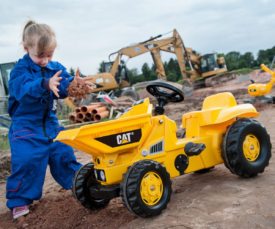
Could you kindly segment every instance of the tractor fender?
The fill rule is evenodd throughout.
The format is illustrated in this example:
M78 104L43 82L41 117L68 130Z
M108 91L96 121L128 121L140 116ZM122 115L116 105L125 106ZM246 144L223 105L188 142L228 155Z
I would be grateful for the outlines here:
M215 124L225 122L233 118L240 117L257 117L260 115L257 111L255 107L251 104L243 104L241 105L240 105L224 109L222 109L216 120L212 123Z
M237 117L256 117L260 115L252 104L241 104L243 105L234 106L226 108L221 108L221 107L209 109L201 110L202 111L191 112L183 115L181 128L186 128L186 123L188 119L197 118L198 120L199 126L204 126L222 123L230 120Z

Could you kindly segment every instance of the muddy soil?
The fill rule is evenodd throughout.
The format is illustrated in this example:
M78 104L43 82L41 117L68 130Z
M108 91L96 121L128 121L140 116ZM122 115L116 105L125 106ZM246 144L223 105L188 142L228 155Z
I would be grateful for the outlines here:
M11 161L10 152L9 150L5 150L0 153L0 184L2 184L6 182L7 178L11 173Z
M270 163L265 172L254 178L244 179L232 174L224 165L219 165L207 174L197 174L193 173L171 179L173 192L170 203L161 215L147 219L139 218L128 212L121 202L121 198L114 199L105 208L95 211L86 210L77 203L71 195L70 191L63 190L51 177L48 170L46 177L42 199L30 206L30 214L17 220L12 220L12 213L5 208L5 184L0 184L0 212L4 212L0 217L0 228L250 228L275 228L275 160L274 156L275 150L273 149ZM201 109L204 98L209 95L224 91L229 91L233 93L238 104L249 98L246 87L251 82L246 82L246 85L237 85L238 89L234 90L234 82L210 89L198 89L192 97L186 98L184 102L177 104L168 104L165 108L165 113L170 119L175 120L178 127L177 133L179 137L183 129L179 129L182 114L192 111ZM271 143L275 146L275 108L273 104L266 106L254 104L262 116L254 118L265 126L271 137ZM76 150L76 156L80 162L85 163L91 160L91 156ZM275 89L270 93L275 95ZM158 103L152 99L153 104Z
M88 85L84 84L81 84L75 81L72 81L70 84L68 89L67 90L70 97L75 97L79 99L83 98L86 99L86 95L89 93L89 89Z

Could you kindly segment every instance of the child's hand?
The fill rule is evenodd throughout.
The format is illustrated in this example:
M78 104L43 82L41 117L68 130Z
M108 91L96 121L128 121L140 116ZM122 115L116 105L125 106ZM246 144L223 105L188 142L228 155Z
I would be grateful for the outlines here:
M92 91L94 87L94 84L90 82L86 82L89 80L93 79L92 77L88 77L82 78L79 76L79 69L77 69L75 78L74 79L76 82L81 84L82 85L84 84L88 85L89 89Z
M59 71L49 80L49 87L58 98L60 97L58 93L59 91L60 90L56 87L61 84L58 82L63 78L58 76L62 73L62 70Z

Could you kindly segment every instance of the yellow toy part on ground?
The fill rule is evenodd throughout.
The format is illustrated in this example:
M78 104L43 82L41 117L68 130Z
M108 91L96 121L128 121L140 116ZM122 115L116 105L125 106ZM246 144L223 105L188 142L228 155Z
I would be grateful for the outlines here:
M80 128L61 132L55 139L90 154L94 162L86 164L77 172L73 182L72 190L77 201L83 206L89 209L97 209L108 204L110 199L121 196L124 205L134 214L141 217L149 217L160 214L166 207L169 202L172 193L171 178L193 172L204 172L223 162L232 173L245 178L253 177L262 172L269 163L271 155L271 147L270 138L264 126L248 117L256 117L260 115L251 104L237 105L232 93L223 93L207 97L203 104L202 110L183 114L182 119L182 128L185 128L185 134L179 140L176 135L177 126L175 122L164 115L164 106L170 102L181 102L185 99L183 92L178 88L164 82L152 82L146 88L148 92L157 98L158 104L154 109L148 98L133 103L132 109L119 118L115 120L84 126Z
M275 103L275 96L267 96L267 95L271 90L275 82L275 72L272 72L268 67L263 64L261 66L262 70L263 70L271 74L272 77L271 78L270 82L267 84L265 84L255 83L254 80L251 80L252 82L253 83L248 86L248 93L255 98L254 98L250 100L246 100L243 102L248 103L253 103L257 101L260 101L264 103Z

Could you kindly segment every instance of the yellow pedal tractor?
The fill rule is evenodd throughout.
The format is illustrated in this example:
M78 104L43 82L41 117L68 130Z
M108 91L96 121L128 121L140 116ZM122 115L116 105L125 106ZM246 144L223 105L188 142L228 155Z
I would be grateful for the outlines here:
M264 172L265 167L268 166L271 155L271 147L270 138L265 128L259 122L245 117L255 117L260 115L251 104L237 105L232 93L223 93L207 97L203 104L202 110L188 113L182 116L182 127L186 129L185 138L177 139L176 132L177 128L175 122L164 115L164 106L170 102L180 102L184 100L184 95L181 90L169 84L161 82L152 82L147 87L148 92L157 98L158 104L153 112L153 106L149 102L149 98L135 102L131 110L124 114L119 119L86 126L76 129L61 132L55 139L92 155L93 163L86 164L77 172L73 182L72 190L76 199L80 204L89 209L97 209L108 204L111 199L121 196L124 205L134 214L141 217L149 217L160 214L166 207L169 202L172 191L171 186L171 178L197 171L201 171L223 163L232 173L245 178L253 177L260 173Z
M244 100L244 103L253 103L257 101L260 101L264 103L274 103L275 105L275 96L271 97L273 96L265 95L268 94L270 92L275 82L275 72L273 72L267 67L263 64L261 66L262 70L263 70L271 74L272 77L269 83L267 84L265 84L255 83L254 80L251 80L252 84L249 85L248 89L248 93L255 98L248 100Z

